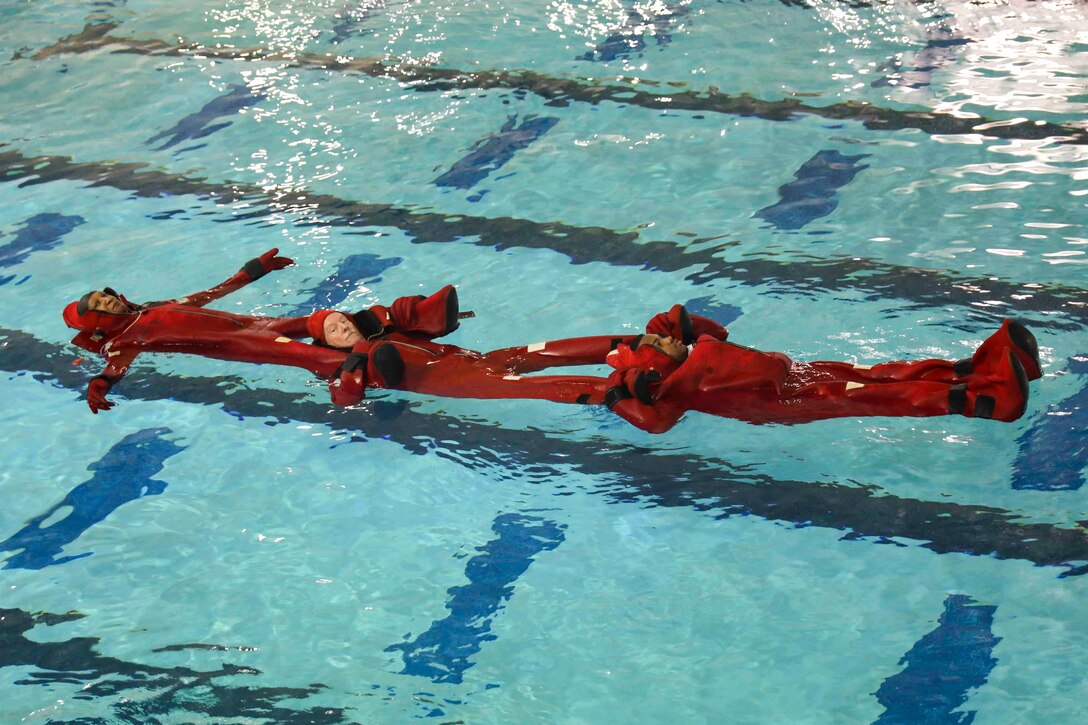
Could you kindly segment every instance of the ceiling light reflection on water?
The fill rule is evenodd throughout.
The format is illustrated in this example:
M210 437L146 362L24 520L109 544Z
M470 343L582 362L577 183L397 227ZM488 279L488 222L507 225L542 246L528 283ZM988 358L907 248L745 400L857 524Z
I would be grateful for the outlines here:
M324 21L325 13L309 11L299 3L262 2L258 0L249 0L244 2L228 3L227 7L210 10L207 15L210 22L221 24L220 28L213 30L213 37L225 39L232 45L240 45L252 42L276 53L293 54L302 53L319 34Z
M860 75L886 73L871 84L889 100L932 106L938 100L942 112L976 113L976 107L1011 112L1038 112L1079 115L1083 104L1074 99L1084 93L1086 64L1081 26L1067 17L1080 15L1083 7L1072 0L1052 2L987 2L947 5L887 3L855 8L834 0L809 0L806 4L823 25L823 32L833 41L820 50L826 56L841 55L835 43L866 51L844 61ZM851 74L839 69L829 74L832 80L848 80ZM886 58L873 58L884 47L894 49ZM859 91L860 85L849 84L841 88L843 92ZM822 64L834 69L834 60ZM943 87L934 93L933 83Z

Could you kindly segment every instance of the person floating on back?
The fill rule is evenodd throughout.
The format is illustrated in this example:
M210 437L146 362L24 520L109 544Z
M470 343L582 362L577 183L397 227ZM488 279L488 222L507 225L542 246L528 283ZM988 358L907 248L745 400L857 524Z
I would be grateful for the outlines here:
M236 274L211 289L176 299L142 304L133 303L110 287L93 291L66 306L62 314L66 324L79 332L71 342L87 351L101 354L108 360L105 369L88 384L87 401L93 414L110 409L115 405L106 396L125 374L136 357L143 352L188 353L222 360L296 366L331 380L337 377L346 358L345 352L298 341L308 335L308 316L284 318L249 316L208 309L204 306L272 272L294 264L289 258L278 256L278 249L272 249L246 263ZM373 384L395 385L404 371L395 351L378 343L363 363ZM417 308L426 307L422 297L411 297L400 305L410 319L402 326L405 333L427 337L426 320L422 320ZM444 318L445 309L436 311ZM390 317L389 325L397 325Z
M839 417L960 415L1011 422L1023 415L1028 398L1028 381L1041 377L1037 344L1033 335L1020 323L1008 319L969 359L954 362L933 359L866 366L840 362L796 362L781 353L764 352L728 342L725 328L706 318L690 314L680 305L655 316L647 326L648 332L630 344L622 344L606 358L613 369L606 404L615 413L643 430L657 434L668 430L689 410L756 423L794 424Z

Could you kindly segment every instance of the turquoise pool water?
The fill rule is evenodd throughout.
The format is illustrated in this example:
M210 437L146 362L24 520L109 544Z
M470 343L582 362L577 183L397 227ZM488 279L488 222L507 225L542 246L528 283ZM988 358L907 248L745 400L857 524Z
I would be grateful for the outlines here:
M1088 47L1076 2L875 4L837 2L473 3L366 1L174 3L123 1L0 3L0 374L0 722L111 723L389 722L740 723L1048 723L1081 721L1086 713L1088 516L1087 116ZM1008 315L1024 320L1039 337L1044 368L1022 419L1010 425L958 417L842 419L792 427L760 426L691 414L665 436L647 436L602 410L531 401L446 400L398 392L377 392L355 410L332 410L322 384L295 370L162 355L145 355L113 394L117 408L93 417L82 399L99 361L81 358L59 316L63 305L94 286L111 285L140 301L204 290L273 245L298 262L215 304L238 313L297 315L326 304L355 308L453 284L475 316L449 338L473 350L637 328L677 300L729 324L732 340L806 359L964 358Z

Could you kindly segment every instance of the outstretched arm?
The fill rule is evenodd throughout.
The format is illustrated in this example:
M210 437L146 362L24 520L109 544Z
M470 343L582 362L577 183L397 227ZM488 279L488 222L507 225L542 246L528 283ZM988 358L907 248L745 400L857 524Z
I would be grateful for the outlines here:
M295 263L290 258L277 256L279 252L278 248L273 248L256 258L249 260L237 273L213 288L178 299L177 302L198 307L202 307L213 301L238 290L263 276L271 271L282 269Z
M555 367L603 364L608 354L620 344L630 344L637 335L625 334L571 338L491 351L483 354L482 363L497 372L519 374L525 374Z
M309 316L302 316L300 317L270 318L268 325L269 329L275 332L279 335L293 339L301 339L309 336L307 325Z

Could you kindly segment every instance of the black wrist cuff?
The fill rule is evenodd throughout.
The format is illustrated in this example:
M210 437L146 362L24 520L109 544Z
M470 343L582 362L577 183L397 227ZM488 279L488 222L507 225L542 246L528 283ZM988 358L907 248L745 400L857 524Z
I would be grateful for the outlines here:
M967 398L967 388L966 384L958 384L951 386L949 394L949 414L965 414Z
M660 374L656 371L652 370L648 372L637 376L634 383L633 390L634 396L641 402L646 405L651 405L653 401L651 392L649 387L650 383L657 382L660 380Z
M689 345L695 342L694 324L688 312L685 307L681 306L680 310L679 319L681 330L681 340L685 345Z
M264 276L267 272L259 258L254 258L245 263L241 269L244 272L254 281Z
M611 411L615 405L624 400L634 397L624 386L614 386L607 390L604 397L604 405Z
M344 361L337 370L336 377L345 372L353 372L360 369L365 370L368 362L368 355L365 353L352 352L347 355Z
M352 315L352 319L359 331L363 336L368 341L385 333L385 328L376 315L368 309L364 309Z
M100 374L91 379L91 383L95 380L104 380L111 389L120 379L120 376L113 376L104 374Z

